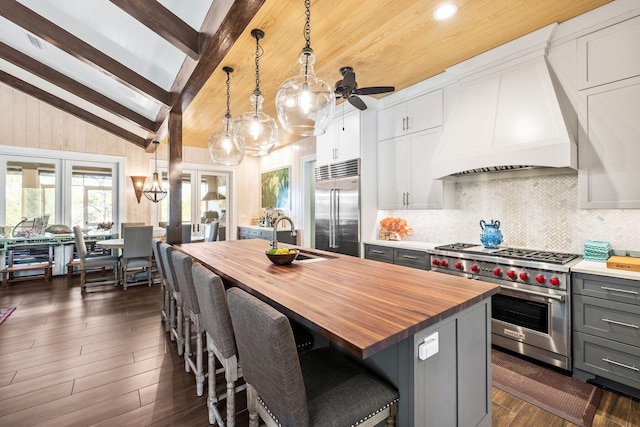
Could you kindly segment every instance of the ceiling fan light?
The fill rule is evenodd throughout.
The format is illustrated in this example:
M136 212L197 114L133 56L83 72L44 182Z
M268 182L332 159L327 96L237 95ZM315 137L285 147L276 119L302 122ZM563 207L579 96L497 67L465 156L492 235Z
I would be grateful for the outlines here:
M444 3L437 7L433 14L434 19L439 21L446 20L452 17L456 14L458 9L457 5L450 3Z
M289 133L304 136L312 136L324 134L332 116L335 105L335 95L331 86L317 77L314 72L313 65L315 61L315 56L310 48L304 48L299 57L301 73L285 81L280 87L276 95L276 107L280 124Z

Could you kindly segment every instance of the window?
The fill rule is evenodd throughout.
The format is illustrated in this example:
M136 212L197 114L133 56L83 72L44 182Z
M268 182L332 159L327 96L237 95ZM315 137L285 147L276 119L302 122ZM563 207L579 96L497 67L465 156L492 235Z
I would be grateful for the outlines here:
M33 225L39 221L47 220L40 223L42 227L46 227L47 223L56 223L56 185L55 164L28 162L19 162L9 161L6 168L5 224L14 227L21 223L23 228L28 224Z
M95 227L101 223L114 222L113 207L113 185L112 170L109 168L92 168L88 167L74 166L72 169L72 189L71 212L71 221L72 225L82 225L86 227Z

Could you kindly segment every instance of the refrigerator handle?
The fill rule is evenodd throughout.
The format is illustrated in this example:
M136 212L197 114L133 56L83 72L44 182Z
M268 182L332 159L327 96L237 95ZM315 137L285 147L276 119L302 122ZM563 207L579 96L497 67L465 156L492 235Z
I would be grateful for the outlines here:
M336 230L339 226L340 222L340 190L336 188L335 193L335 201L334 205L335 209L334 220L334 227L333 238L334 248L337 248L336 241Z
M329 204L329 240L328 244L329 248L333 247L333 225L334 217L333 219L334 211L334 191L333 187L330 191Z

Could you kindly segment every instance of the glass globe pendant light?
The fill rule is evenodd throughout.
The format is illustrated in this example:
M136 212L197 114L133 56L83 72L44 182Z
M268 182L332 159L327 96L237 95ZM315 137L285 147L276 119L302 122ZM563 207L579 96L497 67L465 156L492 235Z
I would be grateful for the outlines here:
M236 133L245 139L245 154L249 156L265 156L270 154L276 144L278 136L278 127L276 121L268 115L262 111L262 104L264 100L260 90L259 59L264 53L259 43L260 39L264 38L264 31L257 29L252 29L251 34L256 40L255 65L256 74L255 72L256 84L255 89L250 98L252 105L252 110L243 114L235 119Z
M300 54L298 59L300 63L301 73L285 81L280 87L276 96L276 106L279 122L286 131L295 135L310 136L324 134L332 116L335 104L335 96L332 87L317 77L313 68L316 58L310 46L310 0L305 0L306 18L304 33L306 43Z
M233 121L230 112L230 73L234 72L233 68L224 66L223 71L227 74L226 85L226 113L223 119L223 125L221 131L211 136L209 140L209 149L210 155L214 163L230 166L234 166L239 165L243 158L245 153L245 147L244 138L236 134Z
M158 147L160 143L159 141L153 141L156 146L154 153L155 170L154 170L150 186L142 192L148 200L157 203L161 201L165 198L167 194L167 190L163 186L159 176L157 164L157 155Z

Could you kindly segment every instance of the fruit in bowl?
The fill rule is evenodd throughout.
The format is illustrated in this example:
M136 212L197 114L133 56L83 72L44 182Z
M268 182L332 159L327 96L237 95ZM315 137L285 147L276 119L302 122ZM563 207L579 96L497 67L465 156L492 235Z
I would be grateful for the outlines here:
M270 249L265 252L266 256L270 259L272 263L279 265L287 265L292 263L298 255L298 251L284 247L282 248L274 249Z

